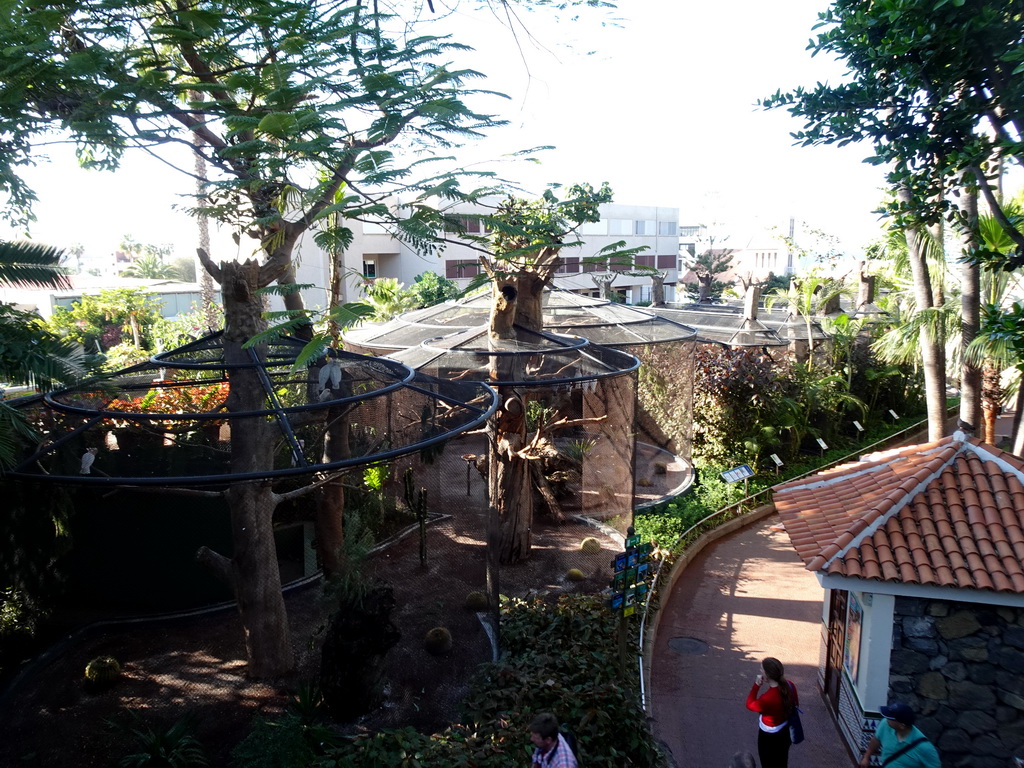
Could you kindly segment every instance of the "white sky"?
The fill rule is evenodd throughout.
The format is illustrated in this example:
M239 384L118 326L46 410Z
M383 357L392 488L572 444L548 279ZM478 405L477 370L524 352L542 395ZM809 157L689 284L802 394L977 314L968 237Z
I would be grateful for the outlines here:
M539 45L533 45L521 31L518 38L524 52L481 11L438 18L435 33L453 32L478 52L456 62L489 75L479 86L507 93L512 98L476 106L508 119L511 125L458 155L461 160L497 157L514 149L549 144L558 148L545 153L541 165L521 164L500 168L503 174L538 192L546 182L611 182L617 203L679 207L681 223L721 223L738 236L761 226L785 226L791 216L839 237L845 250L857 251L878 234L876 209L882 197L882 171L861 162L869 147L793 148L790 133L800 127L785 111L763 112L754 103L777 90L840 77L838 65L805 50L818 11L827 6L826 0L720 0L620 0L621 26L601 25L599 12L584 9L582 21L551 24L543 11L523 15ZM195 253L195 223L176 210L193 183L152 158L136 155L114 174L79 170L69 147L47 149L52 161L27 173L40 198L32 238L62 247L83 242L88 256L109 255L127 233L142 243L173 243L178 257ZM223 234L213 255L223 258L236 250Z

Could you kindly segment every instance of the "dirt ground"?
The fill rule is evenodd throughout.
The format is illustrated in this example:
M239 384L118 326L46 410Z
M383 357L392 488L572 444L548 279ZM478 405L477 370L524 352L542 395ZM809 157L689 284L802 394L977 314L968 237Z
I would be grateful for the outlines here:
M233 609L200 617L95 630L50 652L0 697L0 716L6 736L0 740L0 765L97 767L114 765L130 749L130 739L110 721L128 722L127 709L142 715L147 722L167 726L188 712L196 714L196 734L207 750L211 765L228 766L231 749L246 735L256 715L279 716L299 681L314 676L319 662L319 638L324 623L319 584L292 591L286 599L299 671L292 677L273 685L246 679L241 626ZM358 724L371 729L407 723L426 730L442 727L455 716L474 667L492 658L492 645L477 615L462 606L467 593L484 586L484 552L482 543L459 532L458 518L449 517L429 527L427 564L419 565L419 536L412 534L373 558L372 569L393 584L398 605L392 617L403 637L388 655L388 692L383 706ZM588 525L573 523L535 528L533 556L526 564L501 570L503 594L524 594L528 588L562 591L596 591L605 586L607 565L618 545ZM88 691L82 673L90 658L110 654L121 662L124 676L114 688L98 693ZM423 651L423 636L433 626L447 626L455 643L450 653L436 658ZM578 550L582 538L595 535L603 543L602 553L586 555ZM590 576L582 582L565 580L569 568L579 568Z
M248 732L256 715L272 719L281 713L302 680L315 680L326 617L319 583L288 592L287 607L297 663L297 673L272 685L246 679L241 625L233 608L198 617L99 627L51 649L0 695L0 722L4 722L4 737L0 741L0 765L96 767L115 765L132 745L123 730L109 724L127 721L129 709L153 724L166 727L187 713L196 714L196 735L205 747L212 766L229 766L231 750ZM492 660L493 645L478 615L463 606L468 592L485 589L483 517L486 511L484 482L475 471L468 472L460 450L447 451L432 479L425 476L435 520L428 528L427 562L420 564L418 532L414 532L376 553L367 564L371 574L393 585L397 606L392 617L402 637L388 655L386 698L381 707L351 726L371 729L409 724L427 732L442 728L456 717L470 677L479 663ZM538 513L532 532L532 554L527 562L499 569L499 592L520 597L532 591L596 593L608 586L611 559L620 546L601 530L574 519L559 524ZM669 463L669 472L651 470L665 456L654 450L640 456L638 472L637 502L649 501L678 488L688 470ZM125 673L116 686L100 694L87 690L82 672L90 659L109 654L119 660ZM453 637L452 651L434 658L423 649L424 635L435 626L447 626ZM600 553L583 554L579 543L593 536L603 545ZM568 581L570 568L584 572L583 581Z

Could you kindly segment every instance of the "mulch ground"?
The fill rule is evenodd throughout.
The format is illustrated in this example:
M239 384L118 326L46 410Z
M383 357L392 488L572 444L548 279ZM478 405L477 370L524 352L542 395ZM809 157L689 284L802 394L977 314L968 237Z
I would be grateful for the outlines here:
M319 641L325 621L319 584L292 591L286 599L297 662L296 675L271 685L246 678L241 628L234 610L193 618L96 629L52 650L9 688L0 701L0 722L4 722L5 737L0 740L0 765L97 767L114 765L131 750L131 739L112 722L129 722L127 709L164 728L188 712L196 715L195 730L214 766L229 766L231 749L248 733L255 716L278 717L301 680L314 678L319 664ZM403 637L388 655L387 694L382 706L355 725L366 729L409 724L427 731L442 727L456 716L475 666L492 658L492 645L476 613L463 607L466 594L484 588L484 548L473 525L462 526L458 514L429 526L427 564L420 564L418 535L410 535L372 558L372 571L393 585L397 602L393 618ZM594 592L606 586L608 563L618 546L595 529L579 522L535 526L532 557L527 563L501 570L502 593L520 596L531 590ZM117 685L105 692L91 692L83 681L83 669L90 659L107 654L120 660L124 673ZM434 626L447 626L455 643L450 653L434 658L423 649L423 636ZM600 554L583 555L578 546L586 536L596 536L605 547ZM579 568L589 577L580 583L565 580L569 568Z

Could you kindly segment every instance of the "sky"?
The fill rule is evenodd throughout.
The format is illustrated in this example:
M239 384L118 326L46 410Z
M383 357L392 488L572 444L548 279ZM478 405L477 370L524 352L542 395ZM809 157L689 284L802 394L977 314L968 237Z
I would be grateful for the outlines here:
M537 163L504 162L495 169L537 194L547 183L610 182L617 203L680 208L680 223L704 223L733 236L733 248L751 233L768 227L785 228L790 217L837 237L846 252L857 252L880 233L876 210L883 196L883 170L864 163L869 146L795 148L790 133L801 125L784 111L762 111L755 102L777 90L841 79L842 66L822 56L812 57L807 47L818 12L828 6L824 0L787 0L778 4L756 0L621 0L612 17L586 8L578 21L557 20L544 11L525 12L514 36L488 13L464 3L457 12L444 13L444 0L436 0L431 32L452 35L477 49L456 62L488 75L479 86L508 94L508 100L492 98L475 105L510 122L458 153L459 165L481 164L527 146L554 145ZM111 254L126 234L143 243L174 245L176 257L194 254L196 225L182 210L193 182L153 157L135 153L116 173L79 170L70 147L52 146L45 150L50 159L26 174L39 196L31 238L60 247L83 244L89 257ZM227 258L240 251L225 232L215 235L214 257ZM187 157L174 159L191 168ZM17 235L8 228L0 236Z

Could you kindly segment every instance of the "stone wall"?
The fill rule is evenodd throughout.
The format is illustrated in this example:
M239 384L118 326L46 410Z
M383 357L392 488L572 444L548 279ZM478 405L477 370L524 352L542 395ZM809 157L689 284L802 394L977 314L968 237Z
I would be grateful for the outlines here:
M1008 768L1011 756L1024 756L1024 609L897 597L895 607L889 686L891 699L906 701L919 713L917 725L939 748L944 768Z

